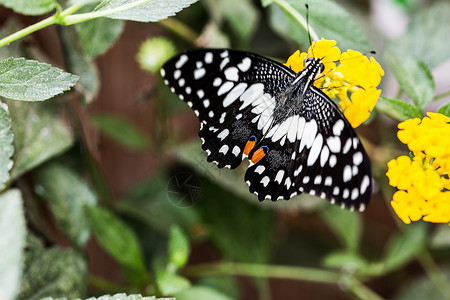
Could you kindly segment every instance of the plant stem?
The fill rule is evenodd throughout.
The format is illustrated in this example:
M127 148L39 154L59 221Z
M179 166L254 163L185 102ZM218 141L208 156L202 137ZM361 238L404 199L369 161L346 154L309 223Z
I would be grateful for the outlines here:
M184 24L178 20L174 18L170 18L163 20L159 21L159 25L161 25L177 34L178 35L182 38L191 43L195 43L195 42L198 38L198 34L194 32L194 31Z
M58 19L54 17L56 16L51 16L39 22L20 30L0 40L0 47L2 47L11 43L12 42L24 37L32 33L41 29L57 23Z
M417 259L427 274L431 281L439 290L446 300L450 300L450 288L446 277L437 265L428 251L425 250L417 255Z
M444 98L448 96L450 96L450 90L448 91L435 96L433 99L433 101L436 101Z
M284 266L279 266L259 264L223 262L224 263L200 264L186 267L183 271L184 275L191 276L220 275L224 274L233 275L247 276L261 278L271 278L288 279L309 281L325 283L338 283L342 275L336 272L311 268Z
M137 1L131 2L127 4L122 5L112 8L103 10L99 10L92 12L73 15L66 16L61 24L66 25L71 25L79 23L84 21L91 20L97 18L109 16L118 13L129 10L133 8L138 7L154 0L139 0Z
M0 40L0 47L7 45L17 40L33 33L39 30L52 25L57 24L61 24L64 17L76 11L82 7L82 5L74 5L61 12L58 8L57 11L54 15L47 18L27 27L16 32Z
M242 263L222 262L224 263L200 264L186 267L183 271L183 275L190 276L203 276L226 275L246 276L260 278L271 278L297 280L321 283L336 284L344 287L356 295L365 296L361 299L378 300L384 299L353 277L347 277L337 272L312 268L298 267L270 265L246 263Z
M273 2L277 4L279 6L286 12L292 16L308 33L308 30L313 41L318 41L319 39L318 35L317 34L314 29L310 26L308 26L306 19L296 10L288 3L284 0L274 0Z

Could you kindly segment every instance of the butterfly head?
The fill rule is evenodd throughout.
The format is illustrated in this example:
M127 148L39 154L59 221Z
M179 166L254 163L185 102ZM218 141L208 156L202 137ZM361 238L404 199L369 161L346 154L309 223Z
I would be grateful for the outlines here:
M314 76L323 72L325 68L323 63L321 59L313 57L309 57L306 59L305 66L305 71L309 70L309 72L313 74L313 77L316 77Z

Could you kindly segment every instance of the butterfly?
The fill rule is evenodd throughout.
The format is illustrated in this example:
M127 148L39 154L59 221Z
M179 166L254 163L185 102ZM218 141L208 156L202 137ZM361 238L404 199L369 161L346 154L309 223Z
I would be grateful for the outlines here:
M317 75L323 71L324 65L320 59L312 57L307 59L303 70L297 73L277 62L252 53L227 49L199 49L180 54L167 61L161 68L161 74L166 85L193 109L200 121L200 135L203 150L207 152L207 161L216 163L219 168L235 168L246 158L250 161L245 176L250 192L257 195L259 200L270 199L274 201L281 199L289 199L302 192L328 199L333 203L347 209L363 211L369 203L372 192L371 167L369 159L356 133L335 103L313 83Z

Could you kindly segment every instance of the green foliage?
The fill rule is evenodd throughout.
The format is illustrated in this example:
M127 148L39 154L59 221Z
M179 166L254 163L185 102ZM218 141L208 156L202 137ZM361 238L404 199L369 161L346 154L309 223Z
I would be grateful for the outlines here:
M124 26L123 20L114 20L106 18L100 18L85 22L76 24L76 29L79 35L82 46L86 57L92 59L104 53L115 43L122 33ZM85 10L86 12L91 11L93 7L87 6Z
M174 15L181 10L198 1L196 0L181 0L174 2L167 0L140 0L141 5L137 6L133 0L106 0L96 7L96 12L105 12L110 10L118 11L126 7L130 7L130 9L108 15L109 18L128 20L143 22L155 22Z
M12 189L0 195L0 249L2 249L0 259L0 291L3 297L7 299L14 299L19 292L21 281L21 276L24 259L23 255L23 251L25 244L25 240L26 230L22 199L20 191L16 189ZM11 230L11 224L14 224L14 230Z
M437 110L437 112L445 115L449 117L450 117L450 103L447 103L443 105Z
M356 252L360 243L360 239L362 231L361 215L353 213L335 206L329 206L322 211L322 216L329 225L330 229L332 229L347 250L351 252Z
M377 110L381 111L387 114L395 119L399 121L404 121L408 119L415 118L422 118L423 114L417 107L407 102L401 100L393 99L388 98L384 96L381 96L377 104Z
M393 237L390 243L385 256L383 260L384 268L388 270L395 269L410 261L417 254L422 250L425 244L427 226L423 223L416 223L418 224L413 224L405 229L404 231Z
M11 119L9 115L9 110L7 105L1 102L0 103L0 191L3 189L10 178L10 174L9 173L13 165L11 158L14 152L13 141L13 135L11 127Z
M421 117L433 106L431 102L449 94L436 95L432 70L449 58L450 4L440 0L426 7L419 1L398 1L411 19L406 33L384 45L375 39L372 47L356 21L368 18L355 7L350 13L334 0L273 0L203 0L201 5L192 5L198 0L67 0L0 0L0 4L24 15L43 15L39 22L24 28L8 16L0 32L0 266L0 298L9 300L34 299L144 300L159 299L195 300L200 299L223 300L246 298L248 285L263 300L276 299L278 282L268 284L268 278L295 280L341 287L342 298L381 299L435 299L450 298L448 275L439 268L450 262L447 253L450 243L448 224L428 228L423 222L394 229L389 215L382 211L383 201L376 201L374 210L361 214L343 210L315 197L302 195L287 201L259 203L243 180L246 166L226 171L208 163L198 140L190 141L174 133L186 106L181 101L173 102L158 73L161 65L178 51L195 47L228 47L264 51L283 62L286 45L294 44L304 51L309 45L305 3L309 3L309 29L313 39L335 39L342 50L353 49L367 53L374 49L383 54L385 72L393 74L399 90L395 96L383 93L377 104L377 111L398 121ZM159 36L147 39L137 54L119 57L132 65L136 56L141 68L150 72L152 88L144 91L154 112L149 134L125 119L108 115L101 111L103 104L88 108L101 92L115 83L100 81L95 59L106 52L117 42L133 40L138 36L118 38L126 32L124 20L151 22L163 20L188 7L178 18L161 22L164 31L155 26ZM108 187L110 174L103 174L99 166L109 162L90 134L90 123L101 133L127 148L152 157L152 176L123 193L121 187ZM369 130L378 131L367 145L377 186L387 203L392 199L384 178L387 161L400 151L385 137L394 134L396 125L375 116ZM47 51L39 46L46 41L36 36L23 43L17 41L38 30L56 24L60 25L54 35L61 47L58 59L65 71L45 63ZM95 240L119 268L115 270L121 282L109 282L106 274L96 274ZM450 103L443 103L437 111L450 117ZM408 266L416 260L425 270L410 272ZM127 74L122 70L112 70L118 81ZM367 21L364 32L376 32ZM242 283L243 275L254 278ZM364 284L370 280L375 282L370 288Z
M304 17L306 13L305 3L309 4L309 17L310 27L315 30L319 38L323 38L337 41L338 47L344 51L350 49L365 52L372 50L371 46L358 26L352 18L343 8L332 1L328 0L317 0L313 1L299 0L289 0L285 1L279 1L289 5L290 9L282 9L278 6L274 5L270 6L270 22L274 29L281 35L296 42L297 45L301 45L304 52L309 45L308 36L305 19L301 25L295 16Z
M48 249L39 248L28 251L25 256L24 272L21 289L17 299L20 300L38 300L44 297L49 297L53 296L58 297L77 298L81 297L85 294L87 282L87 263L81 254L71 249L66 250L56 247Z
M51 210L56 221L68 238L78 247L83 247L90 235L89 221L86 212L86 206L91 206L96 204L96 196L81 178L72 170L58 162L51 162L35 170L33 174L35 184L34 188L37 195L38 195L47 202Z
M419 110L423 112L425 108L433 99L435 88L433 79L430 71L425 64L414 57L413 56L405 55L405 49L396 47L391 47L385 56L385 59L404 92L405 92Z
M86 206L86 208L93 233L98 241L107 252L123 266L131 269L135 272L138 272L140 276L145 276L145 268L142 253L135 234L115 215L102 208L91 206Z
M29 15L40 15L49 12L55 8L59 4L54 0L0 0L0 4L12 9L17 12L22 14Z
M46 100L67 90L76 84L79 77L65 72L48 64L30 60L23 58L8 58L0 62L0 96L16 100L29 101L41 101Z
M71 131L66 124L61 120L59 112L55 107L48 103L26 103L18 101L5 101L9 108L12 122L12 126L14 137L14 146L15 152L13 158L14 162L14 166L11 172L11 177L15 179L27 171L36 167L45 161L60 154L68 149L74 142Z
M128 148L136 150L141 150L147 148L149 144L149 142L145 135L139 129L134 126L129 122L121 118L110 115L95 115L92 119L95 126L99 129L106 135L116 141Z
M172 227L170 232L169 247L169 261L174 267L179 268L183 267L186 263L189 255L189 246L187 238L184 234L179 227Z

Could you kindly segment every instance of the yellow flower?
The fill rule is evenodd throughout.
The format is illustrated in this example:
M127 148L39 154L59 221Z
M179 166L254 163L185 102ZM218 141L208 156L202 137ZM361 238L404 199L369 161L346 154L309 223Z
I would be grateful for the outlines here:
M424 221L439 223L450 222L450 181L449 177L450 165L450 118L438 113L430 113L421 120L417 118L408 120L399 124L398 138L407 145L413 153L414 157L402 156L389 162L387 175L389 179L389 184L400 189L394 195L391 205L398 216L406 223L418 220L423 217Z
M419 194L413 189L407 192L405 191L397 191L393 196L393 200L391 201L391 205L396 213L399 217L404 223L408 224L412 221L417 221L421 219L423 215L422 206L425 205L425 199L421 198Z
M289 57L285 65L291 68L294 72L298 72L302 71L307 57L315 57L320 59L324 65L324 71L320 74L315 82L315 86L322 89L331 99L335 99L338 103L345 116L353 127L357 127L367 120L376 103L381 91L376 89L384 73L384 71L374 58L369 59L364 55L356 51L350 50L346 52L342 53L336 45L335 41L322 39L319 41L313 42L306 53L297 51Z

